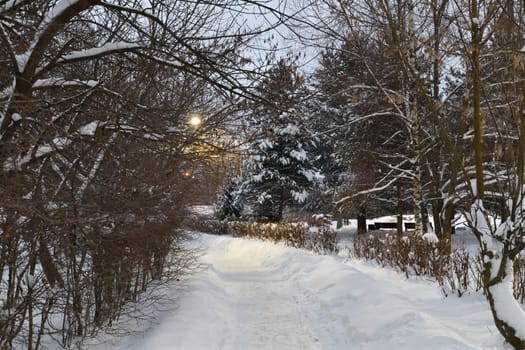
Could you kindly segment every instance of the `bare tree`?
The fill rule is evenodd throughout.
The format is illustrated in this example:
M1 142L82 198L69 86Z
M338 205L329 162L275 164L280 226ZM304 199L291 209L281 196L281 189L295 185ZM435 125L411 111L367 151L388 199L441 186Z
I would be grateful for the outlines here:
M244 81L257 67L239 52L254 36L274 26L271 22L263 28L247 28L243 15L248 12L273 13L277 24L282 14L262 4L243 2L233 4L186 1L132 0L107 1L88 0L0 1L0 181L0 347L8 349L20 342L30 349L39 349L43 336L53 335L65 347L117 319L124 304L136 298L154 280L165 278L170 261L175 263L172 270L181 272L187 265L187 256L180 253L178 224L182 219L185 200L181 179L184 163L196 157L190 150L192 145L204 142L200 135L235 108L235 96L254 97ZM200 129L191 129L186 119L196 110L207 115Z
M374 39L374 33L387 33L401 63L405 91L401 90L402 103L397 106L406 121L413 147L408 156L414 165L414 205L419 208L419 192L425 193L424 183L418 184L418 177L424 174L431 182L429 188L435 218L446 218L441 229L446 239L450 233L450 220L456 207L467 217L479 243L484 266L484 287L497 327L507 342L517 349L524 349L525 316L512 294L513 262L525 247L523 240L523 156L524 152L523 83L523 25L524 3L509 1L458 1L402 2L395 1L359 2L354 3L329 1L314 26L323 35L344 40L345 35L367 29L370 37ZM444 78L453 79L451 67L460 72L450 89L441 89L439 82ZM425 73L425 61L431 62L429 74ZM449 153L444 158L440 147L445 147ZM369 192L382 187L375 186ZM387 97L390 91L384 90Z
M484 142L489 137L485 123L488 116L483 107L488 106L490 111L495 107L484 93L486 84L483 80L482 67L482 53L490 46L489 41L495 34L507 34L506 24L510 22L517 32L523 32L523 28L514 17L514 4L509 2L484 4L477 1L471 1L467 19L470 25L466 31L469 35L468 40L470 51L468 65L471 79L472 101L473 144L475 167L475 178L471 190L473 201L468 218L480 245L483 262L483 282L496 326L505 339L516 349L525 349L525 314L512 294L513 274L513 261L525 247L523 240L523 202L524 198L523 185L524 167L523 158L525 154L523 135L525 119L522 111L514 113L519 119L511 127L495 124L498 129L497 139L504 144L509 137L517 140L517 147L512 147L513 156L502 168L498 159L487 162L485 156L487 151ZM489 198L500 198L504 207L504 212L498 212L488 207ZM515 105L505 104L509 110L523 107L523 90L518 98L522 102ZM516 76L523 76L522 69L519 64L511 67ZM517 52L517 48L512 45L505 48L511 52ZM494 21L504 19L503 28L498 28L498 23ZM501 221L493 220L499 213ZM523 15L524 9L518 7L519 12ZM518 43L521 38L516 38Z

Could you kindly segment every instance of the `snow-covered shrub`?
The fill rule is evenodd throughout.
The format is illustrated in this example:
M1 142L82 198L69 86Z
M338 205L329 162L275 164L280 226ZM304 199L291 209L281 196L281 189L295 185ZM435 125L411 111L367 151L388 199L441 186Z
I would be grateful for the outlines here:
M292 222L276 223L255 221L253 222L239 222L231 223L228 227L229 232L234 236L240 237L255 238L273 241L274 242L283 242L289 246L311 250L319 254L337 253L339 249L337 243L337 237L335 232L326 226L319 227L313 232L309 226L296 222Z
M190 230L212 234L221 235L229 233L228 224L227 220L207 219L199 219L192 216L193 220L189 219L184 222L184 227Z
M372 235L355 239L349 254L354 257L375 261L382 266L390 267L403 273L408 277L413 275L418 276L426 276L434 278L442 288L444 295L455 293L460 296L467 292L474 292L482 289L481 268L479 257L473 256L462 247L449 252L448 243L443 240L438 242L430 242L420 235L400 236L393 234L387 234L383 236Z
M304 226L293 223L272 223L266 222L254 221L252 222L237 222L231 226L231 232L233 236L242 237L255 238L273 241L274 242L284 242L288 245L297 248L304 248L306 243L306 229Z
M237 177L232 177L222 186L219 192L217 200L215 204L215 210L214 214L217 219L221 220L228 219L232 219L239 218L242 214L243 209L242 188L242 182L241 178Z
M325 226L329 226L331 223L332 218L331 215L321 214L314 214L316 215L312 215L307 221L308 226L315 226L320 227Z
M330 228L326 226L322 226L314 233L309 236L307 242L307 249L311 250L318 254L337 254L339 251L338 240L336 232Z

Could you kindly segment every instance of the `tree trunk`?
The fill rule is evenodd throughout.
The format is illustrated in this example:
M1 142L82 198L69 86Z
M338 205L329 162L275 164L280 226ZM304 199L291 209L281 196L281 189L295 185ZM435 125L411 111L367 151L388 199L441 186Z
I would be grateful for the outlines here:
M341 229L343 225L343 219L340 217L338 217L336 223L336 229Z
M435 106L440 105L441 64L442 56L441 52L442 30L442 22L448 0L436 1L431 5L432 10L433 28L433 49L432 72L432 99ZM444 201L440 187L442 186L439 166L443 165L443 160L442 156L443 148L442 144L437 143L434 153L434 160L428 167L429 176L432 181L430 188L430 194L432 209L432 215L434 223L434 232L438 238L442 239L444 235L441 214L443 209ZM436 130L438 134L440 132Z
M421 204L421 215L422 229L423 229L422 233L426 233L429 232L429 225L428 210L426 205L422 199Z
M513 295L513 260L509 252L509 245L512 241L513 232L504 232L505 236L510 238L504 243L494 243L493 232L488 232L488 226L486 222L487 216L483 207L484 191L483 150L483 117L481 113L481 82L480 51L482 43L482 31L480 27L479 11L480 5L477 0L472 0L470 5L471 35L471 60L472 100L474 137L473 141L476 181L475 186L472 190L475 200L472 206L471 217L473 228L482 249L483 267L483 282L486 294L497 329L509 344L517 350L525 350L525 313Z
M363 234L367 232L366 217L366 206L362 204L359 208L357 220L357 234Z
M483 161L482 119L481 108L481 78L480 57L481 31L479 27L479 10L477 0L471 2L471 11L470 15L472 23L472 36L471 53L472 67L471 71L472 87L472 93L473 123L474 133L473 144L475 161L476 181L476 187L473 191L476 198L477 199L483 200L484 196Z
M439 181L437 178L437 169L434 169L433 174L433 178L429 193L430 197L432 198L431 203L432 216L434 224L434 232L437 237L441 239L444 235L443 234L443 227L442 222L441 213L443 209L444 202L439 190Z
M284 203L284 189L281 189L279 195L279 203L278 212L278 216L276 221L280 221L283 219Z
M396 185L397 193L397 233L400 237L403 233L403 209L401 197L401 185L399 181L398 181Z
M518 350L525 350L525 314L513 294L513 278L514 274L513 267L513 261L504 253L503 258L489 258L484 267L484 284L489 287L486 290L486 294L495 323L496 327L508 343ZM495 277L490 274L494 271L499 271Z
M413 173L413 188L412 195L414 208L415 230L415 234L421 234L426 231L425 223L423 219L422 204L423 206L422 171L422 164L423 158L421 134L421 117L418 109L419 105L417 94L417 77L410 75L408 78L409 85L408 98L408 115L410 122L411 144L413 155L412 167ZM407 4L408 8L408 19L409 45L407 61L409 68L414 74L418 74L418 70L416 60L416 51L415 42L412 37L415 33L414 14L415 9L413 1L409 0Z

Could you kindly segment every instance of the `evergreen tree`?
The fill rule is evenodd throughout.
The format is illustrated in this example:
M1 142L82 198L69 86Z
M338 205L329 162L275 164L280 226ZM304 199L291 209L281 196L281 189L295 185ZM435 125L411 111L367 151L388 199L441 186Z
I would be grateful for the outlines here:
M230 177L221 188L218 197L217 201L215 204L215 217L221 220L227 219L238 218L242 215L242 212L244 207L242 199L242 181L240 177L236 176L234 177Z
M386 178L390 171L388 164L401 162L398 158L406 154L407 138L405 125L396 115L396 111L390 98L386 98L382 89L394 92L400 90L399 74L391 73L400 71L387 43L379 38L372 40L363 33L356 32L346 38L339 46L326 50L321 54L320 67L315 73L316 104L315 127L321 137L322 151L319 166L327 175L326 181L335 202L343 197L352 196L351 200L346 201L335 208L335 215L345 217L357 215L360 220L359 231L366 230L366 212L381 216L386 207L391 208L394 204L401 212L407 206L405 193L408 182L396 173ZM400 178L396 183L380 191L366 192L376 186L380 187L396 175ZM365 193L356 197L359 192Z
M256 135L250 147L251 157L249 167L249 175L246 181L247 191L253 202L254 215L274 221L282 220L284 208L288 206L304 205L312 192L312 188L321 181L322 177L314 165L315 156L310 151L315 144L315 136L308 130L302 103L306 93L303 77L299 74L295 65L282 60L267 72L265 79L259 84L258 89L264 101L253 105L251 110L250 123Z

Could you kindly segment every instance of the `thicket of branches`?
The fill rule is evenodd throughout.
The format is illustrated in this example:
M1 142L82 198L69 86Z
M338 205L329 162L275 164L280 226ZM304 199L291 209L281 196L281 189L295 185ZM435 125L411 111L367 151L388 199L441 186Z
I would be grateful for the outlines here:
M455 214L461 211L478 239L482 258L482 281L498 330L515 349L525 349L525 316L511 294L514 262L524 248L525 154L524 3L510 0L442 0L314 1L306 7L308 18L291 18L263 3L141 0L15 0L0 0L0 259L0 347L8 349L21 342L31 350L40 347L43 335L59 330L55 338L64 346L93 332L116 317L121 306L161 277L173 261L176 272L186 265L186 255L171 254L170 248L180 240L179 225L189 183L180 174L209 142L202 134L249 105L252 114L284 122L254 141L256 160L273 163L273 172L253 173L255 182L265 186L285 172L279 188L272 185L259 203L267 199L276 219L282 218L283 208L294 200L306 209L307 205L335 203L336 214L358 213L360 233L366 230L366 212L396 209L400 231L404 211L414 212L417 233L434 232L448 248ZM308 84L293 64L282 66L282 81L268 73L273 80L254 79L241 52L251 38L272 27L272 17L277 25L283 18L304 43L322 48L321 65ZM264 19L266 28L246 29L244 16L262 12L272 13ZM256 91L242 87L251 80L267 90L255 105L237 99L253 99ZM205 117L204 127L190 128L186 118L195 111ZM497 305L514 303L511 315ZM318 184L319 171L326 173L324 184ZM434 228L428 226L428 214L433 216ZM294 89L286 89L292 76ZM308 26L308 31L300 32L298 26ZM271 103L282 98L284 105Z
M250 96L239 80L247 78L249 71L242 68L248 61L239 54L239 49L263 28L245 28L241 13L268 10L248 3L216 4L190 1L124 0L114 1L82 0L0 1L0 348L8 349L18 345L35 350L51 337L61 346L67 347L119 318L123 305L137 298L151 283L185 272L190 256L179 247L183 236L179 228L190 184L181 173L199 153L195 151L204 141L200 135L216 125L235 108L234 101L239 95ZM187 124L188 115L196 112L206 116L201 128L192 128Z
M348 249L351 257L376 261L380 266L392 268L406 275L406 277L417 276L430 277L436 281L441 287L444 295L455 294L460 297L466 293L484 291L483 277L482 273L483 269L481 258L477 252L468 251L465 247L454 247L450 252L445 241L433 242L416 235L400 236L393 232L387 232L383 234L373 234L359 236ZM514 296L522 305L525 301L525 261L522 257L514 260L514 277L513 292Z
M320 46L325 52L317 79L323 108L321 115L336 114L340 119L329 130L339 141L344 134L359 133L363 136L352 137L343 155L353 175L336 198L338 204L359 213L379 205L378 200L397 210L399 233L402 229L402 213L408 210L414 213L417 234L434 233L446 244L450 241L455 213L463 213L479 243L482 264L481 269L482 281L496 326L508 343L517 349L525 349L525 316L511 293L514 275L513 264L525 246L523 237L525 129L523 70L525 66L524 52L525 4L520 1L455 1L443 0L421 1L336 1L326 0L311 8L311 25L317 30L301 37L304 42ZM433 216L434 228L428 226L428 214ZM512 303L512 313L502 306ZM363 160L371 166L360 166Z
M336 216L358 216L360 233L366 231L366 213L395 212L398 216L398 232L403 230L403 213L414 213L416 234L436 234L450 252L450 236L453 232L455 215L461 213L478 239L482 262L482 281L497 328L508 342L517 349L525 349L525 316L511 293L514 275L513 266L525 246L524 232L525 134L524 35L525 4L521 1L472 0L468 1L441 0L421 1L416 0L340 1L325 0L311 3L304 16L293 23L298 27L305 26L306 31L294 30L304 45L318 47L321 52L320 66L311 77L310 96L300 102L301 110L308 118L308 131L315 130L318 146L310 150L321 160L319 167L327 175L323 197L332 196ZM513 312L499 306L511 303ZM433 218L434 227L429 226L429 215Z

